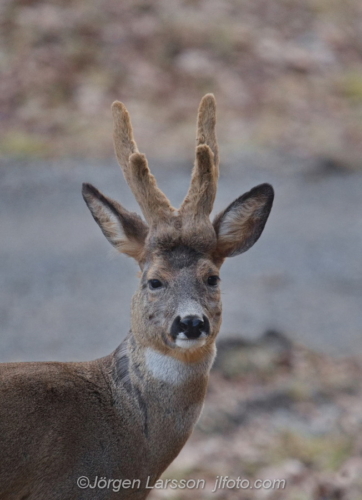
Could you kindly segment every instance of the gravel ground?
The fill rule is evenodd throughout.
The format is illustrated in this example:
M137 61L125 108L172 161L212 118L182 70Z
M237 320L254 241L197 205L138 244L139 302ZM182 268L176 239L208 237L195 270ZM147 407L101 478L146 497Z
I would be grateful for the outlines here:
M132 293L137 285L137 267L130 259L116 255L95 224L82 199L81 182L90 182L132 210L139 210L114 160L100 164L82 161L71 160L59 162L24 162L4 161L0 169L0 225L1 229L0 258L0 361L48 360L84 360L102 356L114 349L129 329L129 310ZM264 153L246 152L223 163L215 211L220 210L235 198L258 183L271 182L276 190L275 204L263 235L249 252L226 262L222 270L224 317L221 336L240 336L254 340L270 328L283 332L290 338L311 348L332 354L362 353L362 270L361 259L362 237L362 172L343 169L325 160L311 161ZM187 162L149 162L161 186L175 204L181 202L189 184L190 169Z

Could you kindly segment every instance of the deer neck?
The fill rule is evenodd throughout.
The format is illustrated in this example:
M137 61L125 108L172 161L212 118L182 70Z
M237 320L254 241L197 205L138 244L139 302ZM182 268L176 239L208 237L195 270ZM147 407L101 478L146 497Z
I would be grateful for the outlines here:
M125 398L128 402L132 417L140 423L148 450L161 469L166 467L177 455L189 436L200 414L206 393L209 373L216 351L215 347L197 362L185 362L149 347L139 344L131 332L111 356L111 375L116 401L124 407Z
M149 346L141 345L131 331L126 338L112 354L112 377L116 390L131 390L137 388L145 397L156 392L161 396L165 393L175 394L176 400L181 397L190 398L189 394L185 394L185 386L193 386L197 389L202 400L206 389L209 373L217 351L214 346L201 357L182 357L178 355L171 355Z

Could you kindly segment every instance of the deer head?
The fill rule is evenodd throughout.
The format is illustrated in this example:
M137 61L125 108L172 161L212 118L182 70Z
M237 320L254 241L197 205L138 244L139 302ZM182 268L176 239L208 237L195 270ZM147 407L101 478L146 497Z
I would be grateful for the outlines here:
M248 250L260 237L271 210L274 195L272 186L265 184L259 185L235 200L211 222L209 216L212 210L216 192L219 168L218 148L215 132L216 104L213 94L207 94L201 101L198 112L196 158L189 190L179 209L172 207L168 199L159 188L143 154L139 152L134 138L129 115L124 105L117 101L112 106L114 122L114 142L116 154L126 180L142 210L145 221L136 214L128 211L119 203L107 197L90 184L83 184L83 196L94 218L111 244L121 252L134 258L142 269L139 287L133 299L131 317L132 333L139 344L185 361L196 361L214 349L214 342L221 325L221 304L219 284L219 270L225 258L235 256Z

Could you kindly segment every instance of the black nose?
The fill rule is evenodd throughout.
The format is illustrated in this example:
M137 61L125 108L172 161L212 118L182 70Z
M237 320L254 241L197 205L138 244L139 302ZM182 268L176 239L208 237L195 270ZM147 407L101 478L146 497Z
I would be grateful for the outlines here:
M181 319L179 315L174 321L171 328L171 334L174 339L182 332L188 339L197 339L203 332L207 334L209 333L209 322L204 315L202 320L200 317L190 315L182 318Z

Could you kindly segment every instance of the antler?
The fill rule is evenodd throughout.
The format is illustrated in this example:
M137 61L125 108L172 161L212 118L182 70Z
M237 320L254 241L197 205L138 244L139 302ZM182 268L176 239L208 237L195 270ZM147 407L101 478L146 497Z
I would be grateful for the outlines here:
M219 164L219 160L217 140L215 131L216 117L216 101L213 94L206 94L202 99L199 106L197 128L197 145L206 144L210 147L214 155L214 163L218 171Z
M145 156L139 152L133 134L129 113L121 102L115 101L112 106L114 122L114 145L117 158L126 179L148 223L152 225L158 221L168 222L173 214L175 215L176 209L171 206L170 202L163 192L158 188L156 180L151 173ZM215 131L216 113L216 102L213 94L206 94L201 101L198 113L196 159L188 192L180 208L179 213L184 220L197 218L207 218L211 212L216 194L218 175L218 149Z
M196 159L188 192L180 208L180 213L207 216L211 213L216 194L218 176L219 174L219 161L217 141L215 132L216 114L216 102L213 94L208 94L203 97L200 103L198 111L196 149Z
M138 151L137 145L133 137L133 132L129 114L122 102L115 101L112 106L113 117L114 121L114 145L117 158L122 169L126 180L139 204L148 223L152 225L156 221L168 219L175 210L171 205L169 200L158 187L156 180L151 173L145 156Z

